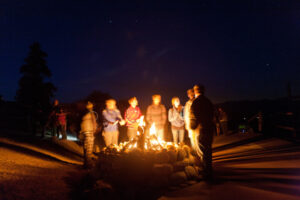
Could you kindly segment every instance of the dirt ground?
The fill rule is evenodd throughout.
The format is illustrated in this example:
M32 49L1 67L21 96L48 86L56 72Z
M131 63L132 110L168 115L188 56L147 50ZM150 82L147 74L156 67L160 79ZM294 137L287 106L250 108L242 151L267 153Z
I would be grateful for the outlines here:
M2 143L0 141L0 200L23 199L37 199L41 200L46 199L71 199L72 195L72 185L76 180L83 173L80 165L69 164L65 162L60 161L42 153L21 147L18 145Z
M225 199L233 200L236 199L251 200L255 199L276 200L293 200L300 199L300 147L297 143L276 138L266 138L257 136L246 138L250 135L240 135L235 135L223 137L216 137L214 143L213 164L214 166L215 180L213 184L209 184L203 181L188 187L179 188L178 190L168 192L159 200L192 200L200 199L204 200Z
M207 184L203 181L189 186L180 186L176 189L165 193L160 199L164 200L193 199L250 199L272 199L270 200L283 199L290 200L299 199L300 193L300 146L296 143L275 138L265 138L258 135L231 135L233 136L216 137L213 146L214 148L213 159L216 181L214 184ZM76 193L79 181L86 173L82 168L82 157L78 156L79 152L79 147L75 143L69 142L42 140L38 139L34 140L18 139L20 140L12 140L0 137L0 200L25 199L33 200L54 199L76 199ZM73 150L77 154L71 153L67 150ZM63 146L65 150L59 149Z

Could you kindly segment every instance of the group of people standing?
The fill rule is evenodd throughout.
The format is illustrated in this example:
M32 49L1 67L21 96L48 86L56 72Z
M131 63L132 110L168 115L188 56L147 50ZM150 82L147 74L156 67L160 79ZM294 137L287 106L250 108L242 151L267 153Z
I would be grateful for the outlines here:
M202 159L204 178L210 178L212 174L212 143L214 131L214 107L210 100L204 95L206 89L201 85L195 85L192 90L190 88L187 92L189 99L184 106L182 106L178 97L172 98L172 108L168 109L168 114L166 108L161 102L161 96L157 94L152 96L152 104L147 109L145 118L148 126L155 125L157 136L164 140L164 130L167 120L171 123L171 127L174 143L183 143L185 130L187 130L191 143L192 148L194 148ZM142 112L138 106L138 101L136 97L132 97L128 101L130 105L123 117L117 107L115 99L110 99L106 101L106 108L102 111L103 121L103 129L102 134L106 146L114 145L118 145L118 141L119 133L118 126L127 125L127 134L129 141L137 136L138 127L142 116ZM96 114L93 110L93 104L88 101L87 108L88 112L83 116L81 126L81 131L84 135L84 146L85 164L89 165L91 161L93 151L94 133L97 129Z

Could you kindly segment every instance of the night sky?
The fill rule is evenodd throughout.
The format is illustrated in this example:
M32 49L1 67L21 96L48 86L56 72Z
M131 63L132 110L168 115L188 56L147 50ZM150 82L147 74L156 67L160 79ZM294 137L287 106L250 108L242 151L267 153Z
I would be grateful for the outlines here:
M157 3L142 1L138 3L110 3L113 1L55 1L32 1L0 0L0 92L6 100L13 100L17 89L20 76L19 69L29 51L29 45L36 41L40 42L42 48L48 55L48 65L53 75L51 80L58 89L55 97L65 102L70 102L86 97L93 89L109 93L118 100L135 96L143 102L150 103L152 93L160 93L165 103L170 104L171 96L178 96L185 101L186 91L196 83L203 83L207 89L207 94L215 103L231 100L274 98L286 96L286 85L290 80L294 91L300 93L300 1L277 0L235 1L200 0L195 3L171 3L167 1Z

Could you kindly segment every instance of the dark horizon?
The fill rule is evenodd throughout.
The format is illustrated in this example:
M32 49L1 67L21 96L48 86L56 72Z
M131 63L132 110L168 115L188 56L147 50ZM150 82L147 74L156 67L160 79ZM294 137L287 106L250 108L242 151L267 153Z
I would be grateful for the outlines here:
M48 66L53 75L51 80L58 89L55 97L63 102L70 102L84 98L95 89L109 94L118 100L134 96L145 104L151 102L151 95L158 92L162 95L164 103L169 104L172 96L179 96L183 103L186 99L186 90L199 82L207 87L207 95L216 103L233 100L273 99L287 96L287 83L291 82L293 94L300 94L299 66L300 24L299 3L295 1L248 1L237 3L233 1L220 2L203 0L196 3L150 3L146 2L114 4L94 1L80 2L64 1L24 2L16 1L5 1L0 4L2 33L0 51L0 93L5 100L14 100L20 76L19 69L29 51L29 45L36 41L40 42L42 48L48 55Z

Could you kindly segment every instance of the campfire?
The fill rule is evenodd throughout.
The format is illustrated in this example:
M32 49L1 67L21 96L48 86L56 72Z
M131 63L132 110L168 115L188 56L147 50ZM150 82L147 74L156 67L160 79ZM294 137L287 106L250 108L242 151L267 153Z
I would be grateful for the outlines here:
M145 131L145 124L144 117L143 115L140 119L137 135L138 136L130 141L128 141L118 144L120 145L116 145L102 149L105 151L111 151L111 149L115 149L118 152L128 152L138 148L143 151L160 151L164 149L168 149L172 147L177 148L178 148L178 145L171 142L167 142L158 136L155 125L155 123L152 124L149 130L149 131L148 135Z
M167 142L158 136L155 125L153 123L148 131L145 130L145 124L144 117L142 117L139 124L137 137L129 141L121 143L117 145L104 148L100 153L94 173L97 180L102 180L122 190L126 187L136 188L140 191L146 188L155 188L153 187L163 188L168 186L181 184L189 180L194 180L199 178L198 160L189 146L182 144L178 145L171 142Z

